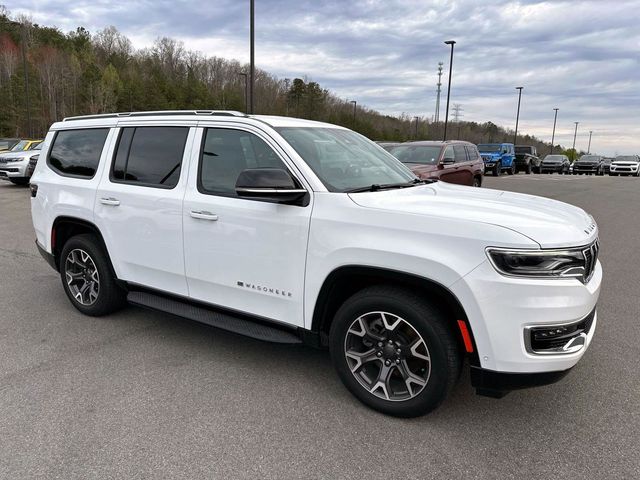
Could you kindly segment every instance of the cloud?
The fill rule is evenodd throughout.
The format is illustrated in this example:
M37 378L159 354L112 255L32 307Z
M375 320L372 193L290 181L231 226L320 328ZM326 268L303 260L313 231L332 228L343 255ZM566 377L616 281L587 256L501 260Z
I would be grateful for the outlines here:
M593 133L592 150L607 154L640 152L640 54L640 15L636 0L588 1L435 0L430 2L402 0L256 0L256 59L258 66L281 77L308 76L339 95L387 114L434 115L437 63L442 60L448 68L449 49L442 41L456 39L451 101L462 105L465 121L489 121L513 128L517 98L516 86L524 86L519 130L550 140L554 107L559 107L557 140L569 147L573 140L574 121L580 121L577 146L585 149L590 129ZM248 1L220 0L205 3L193 1L132 1L120 3L103 1L17 0L11 3L12 13L29 13L38 24L55 25L66 31L81 25L94 32L112 24L131 39L136 47L149 47L157 36L170 36L184 41L186 47L203 53L248 61Z

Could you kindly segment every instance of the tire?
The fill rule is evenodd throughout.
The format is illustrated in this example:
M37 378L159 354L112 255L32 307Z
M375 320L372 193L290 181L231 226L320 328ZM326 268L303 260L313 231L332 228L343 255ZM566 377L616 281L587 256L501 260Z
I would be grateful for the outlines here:
M526 174L528 175L532 173L532 167L530 163L529 162L526 166L525 173Z
M29 181L29 179L23 178L9 178L10 182L15 185L23 186L28 185Z
M502 172L502 166L501 162L498 162L494 165L492 173L494 177L500 176Z
M511 167L507 170L508 175L514 175L516 173L516 169L515 164L512 163Z
M480 176L476 176L473 178L473 182L472 186L475 187L480 188L482 184L482 180Z
M439 406L449 394L459 377L462 364L462 354L454 333L447 323L446 318L440 311L421 296L400 288L383 285L365 288L348 299L336 313L330 332L329 345L333 365L346 388L364 404L383 413L400 417L414 417L426 414ZM362 353L369 353L362 363ZM379 379L387 373L384 383ZM407 378L416 380L406 382Z
M126 292L117 285L115 276L108 257L98 238L91 234L82 234L70 238L63 246L60 258L60 273L64 290L74 307L84 314L91 316L102 316L116 311L126 305Z

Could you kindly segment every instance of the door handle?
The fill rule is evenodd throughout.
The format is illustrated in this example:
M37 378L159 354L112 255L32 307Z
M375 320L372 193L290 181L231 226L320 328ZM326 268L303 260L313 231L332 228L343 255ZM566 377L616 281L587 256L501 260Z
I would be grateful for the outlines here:
M99 202L105 205L115 206L119 206L120 205L120 201L112 197L108 197L110 198L101 198Z
M218 219L218 215L212 213L207 211L193 211L193 209L190 213L190 216L196 219L206 220L211 221L217 221Z

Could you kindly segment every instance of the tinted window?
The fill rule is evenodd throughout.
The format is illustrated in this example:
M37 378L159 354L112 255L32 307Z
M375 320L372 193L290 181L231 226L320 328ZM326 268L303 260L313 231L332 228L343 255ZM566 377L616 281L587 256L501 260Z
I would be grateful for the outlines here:
M95 174L109 129L105 128L101 129L67 130L58 132L53 143L49 157L48 164L55 170L64 175L71 175L92 178Z
M206 131L201 158L198 181L198 187L201 192L227 196L236 196L235 185L239 175L244 170L250 168L277 168L287 170L287 168L276 154L262 139L251 133L239 130L211 128Z
M443 159L447 158L451 158L453 159L455 158L453 148L450 146L448 146L445 151L443 157Z
M456 145L453 147L454 151L454 161L457 163L462 162L466 162L467 160L465 149L463 145Z
M475 147L467 146L465 146L470 161L478 160L480 157L480 155L478 151Z
M133 127L122 129L113 165L111 179L120 182L171 188L175 187L179 179L183 154L189 129L188 127Z

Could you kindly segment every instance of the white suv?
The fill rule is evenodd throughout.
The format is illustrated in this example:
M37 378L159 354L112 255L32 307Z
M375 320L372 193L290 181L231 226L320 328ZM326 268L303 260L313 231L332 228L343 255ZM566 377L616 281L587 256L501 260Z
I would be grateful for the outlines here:
M120 114L71 118L51 126L31 183L32 213L39 251L60 274L65 292L77 310L89 315L104 315L129 303L167 312L263 340L328 347L341 380L356 397L373 408L399 417L424 414L440 404L458 379L466 355L471 366L471 382L480 394L498 397L513 389L549 383L561 378L581 359L594 334L602 271L598 258L598 230L592 217L579 208L546 198L418 180L403 164L361 135L334 125L289 118L244 115L236 112L197 111Z

